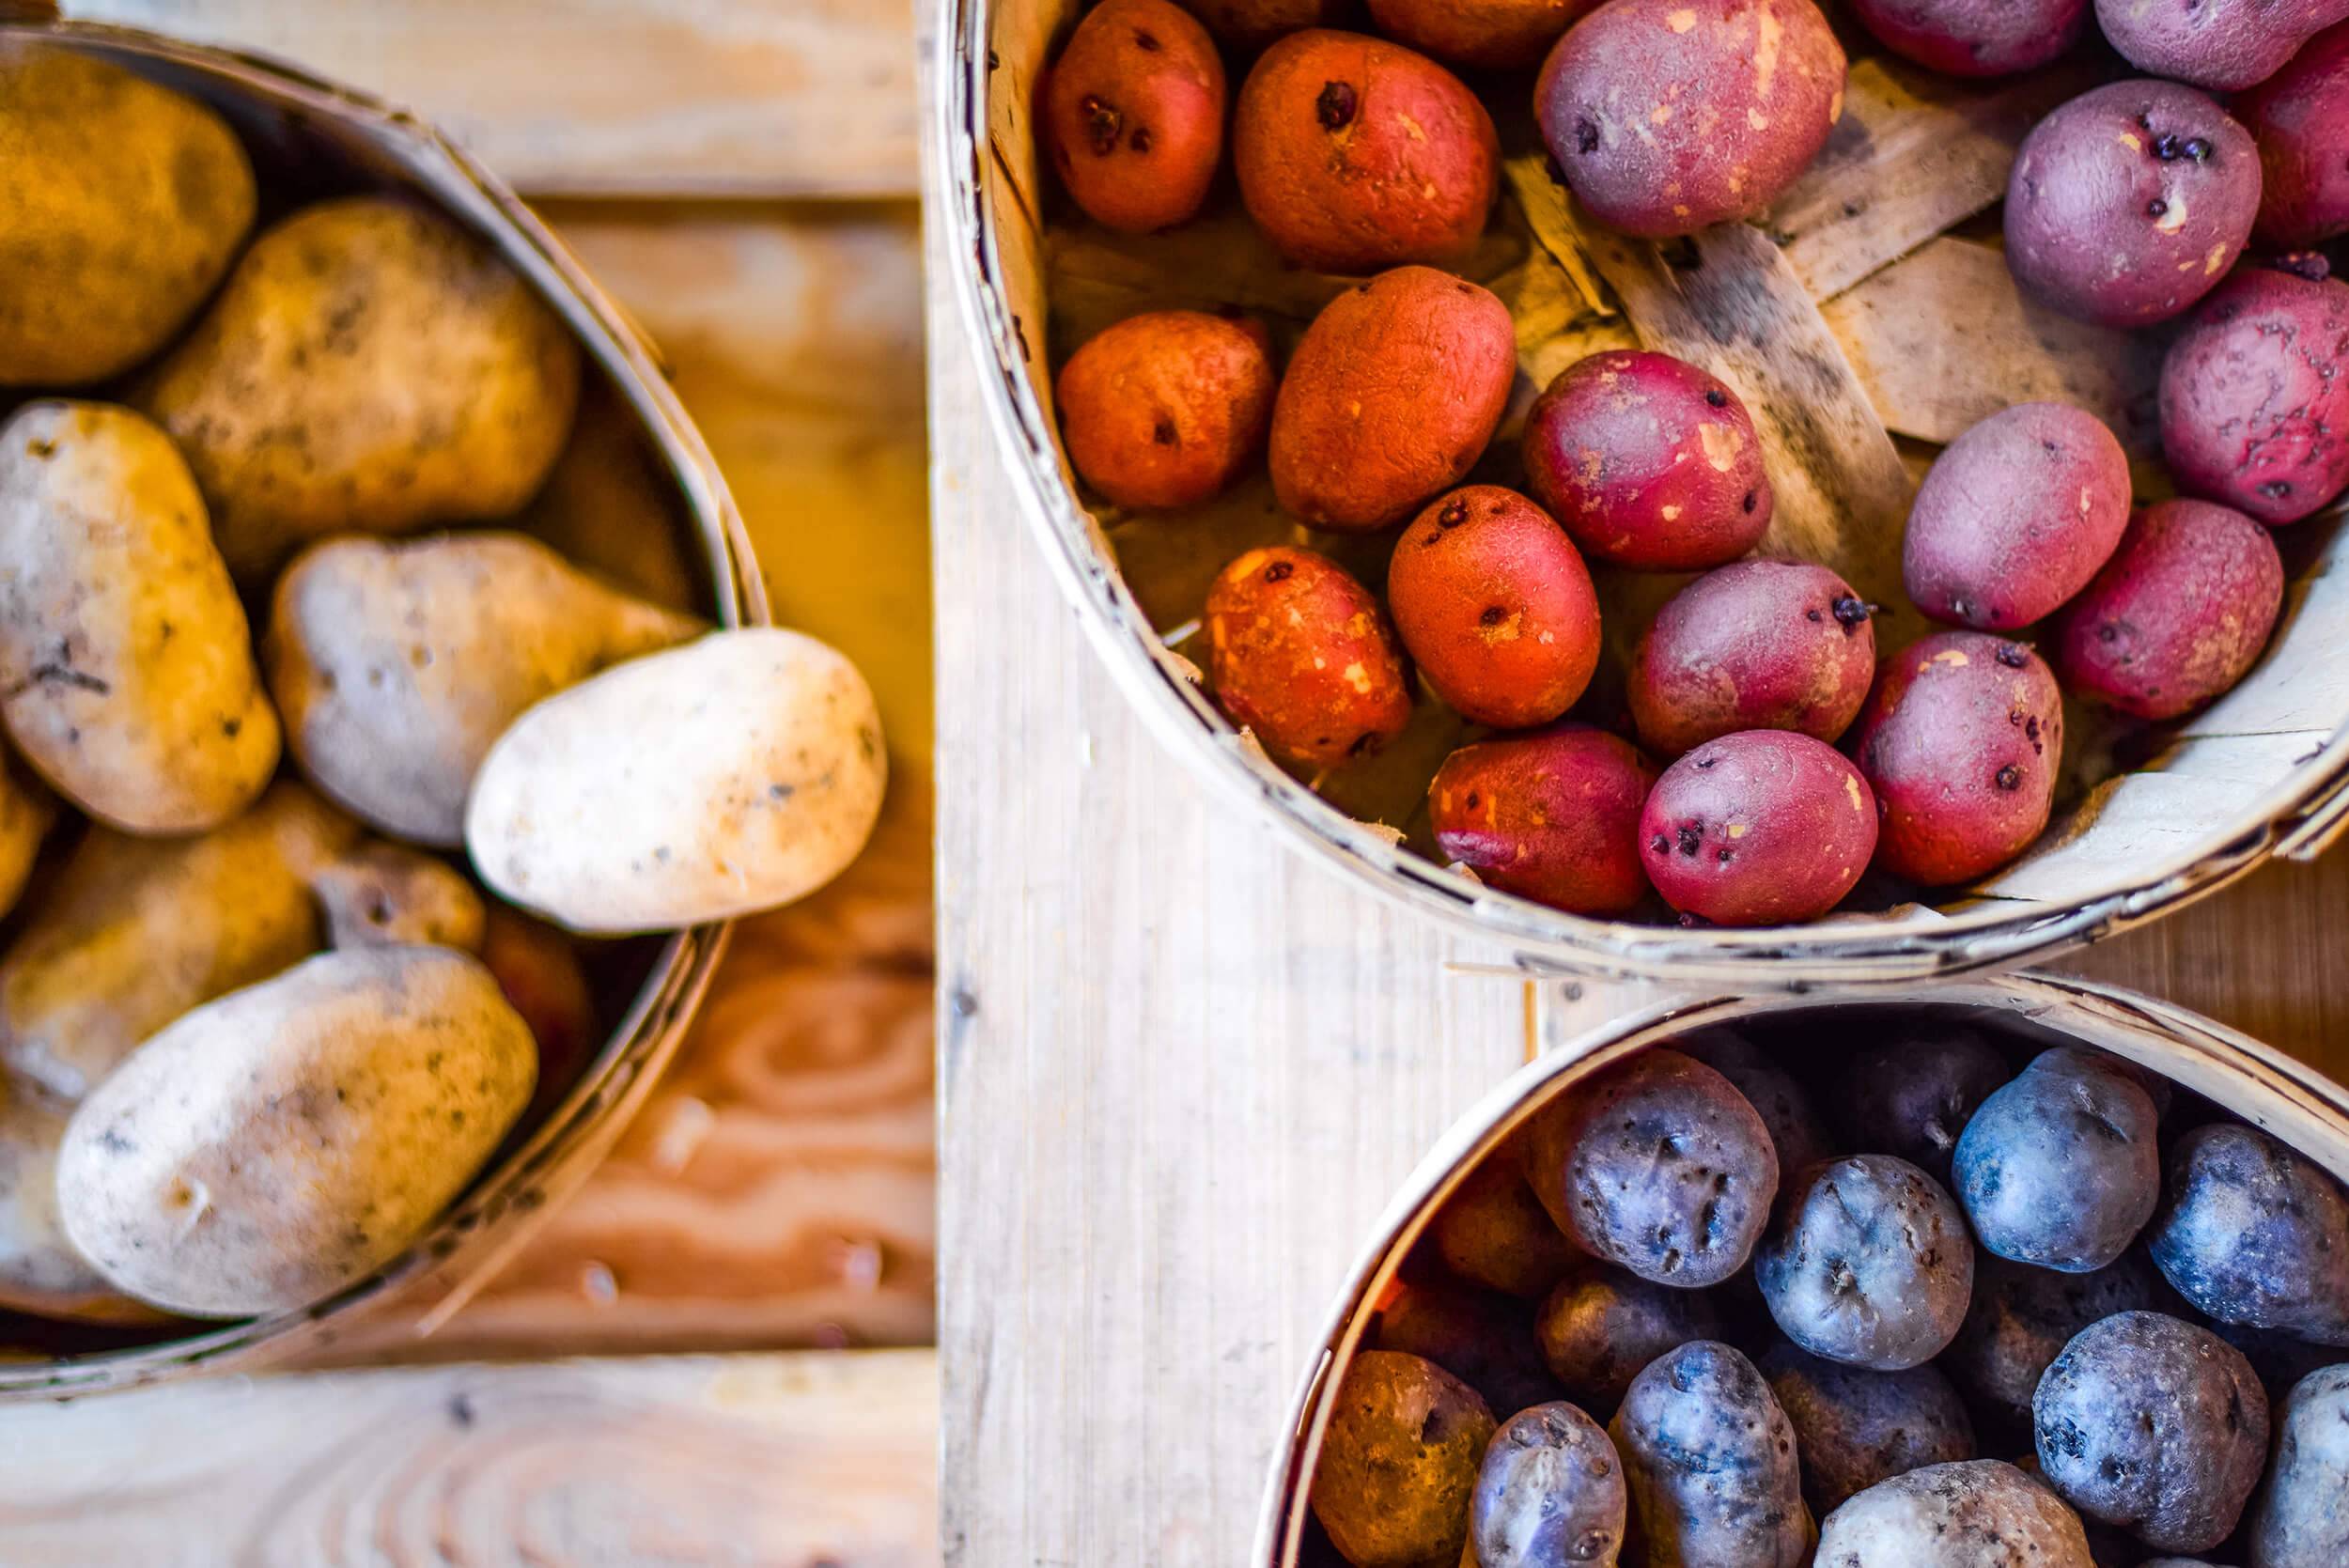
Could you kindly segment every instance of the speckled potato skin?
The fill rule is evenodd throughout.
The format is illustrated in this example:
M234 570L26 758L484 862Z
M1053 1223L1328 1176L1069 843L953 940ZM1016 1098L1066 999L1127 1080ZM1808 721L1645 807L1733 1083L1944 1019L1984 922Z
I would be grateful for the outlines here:
M2089 0L2038 0L2010 7L1975 0L1856 0L1852 9L1868 31L1895 53L1940 73L1979 79L2035 70L2068 53L2085 33L2091 9Z
M1402 731L1409 716L1411 700L1398 643L1377 602L1359 582L1326 556L1298 548L1275 547L1245 552L1227 566L1210 588L1205 607L1213 693L1231 720L1251 729L1271 753L1299 763L1329 766L1373 753Z
M2234 91L2263 82L2287 63L2307 39L2349 15L2349 0L2096 0L2097 22L2113 48L2147 75L2170 78L2215 91Z
M253 170L232 130L207 107L97 58L20 38L0 41L0 386L77 386L106 380L147 359L173 337L218 282L253 221L257 194Z
M2015 1467L1995 1459L1928 1466L1885 1481L1851 1498L1823 1522L1816 1559L1819 1568L2095 1568L2079 1518L2053 1492Z
M1976 1456L1974 1431L1962 1401L1942 1373L1929 1364L1895 1371L1868 1370L1812 1356L1790 1343L1776 1343L1756 1362L1795 1432L1806 1502L1822 1518L1855 1495L1890 1478L1926 1466L1968 1461Z
M2063 752L2062 694L2050 669L2024 644L1975 631L1945 631L1913 642L1886 662L1846 743L1873 792L1881 818L1876 862L1891 874L1930 888L1958 885L1984 877L2022 854L2046 828Z
M1088 215L1111 229L1138 234L1172 227L1193 217L1205 200L1221 157L1226 85L1221 59L1205 26L1172 0L1106 0L1085 14L1045 78L1036 129L1065 188Z
M1643 867L1656 890L1677 910L1720 925L1756 926L1810 921L1829 911L1858 881L1877 848L1877 804L1859 770L1832 748L1808 736L1781 731L1746 731L1707 742L1685 754L1663 772L1643 808L1639 832Z
M397 541L348 535L322 541L299 554L277 582L265 651L271 688L295 759L320 791L379 831L414 844L451 848L463 843L465 804L476 770L501 734L530 706L619 661L692 638L704 623L618 592L578 571L540 542L517 533L471 533Z
M1925 1363L1946 1347L1965 1318L1973 1285L1974 1250L1957 1203L1930 1175L1895 1157L1861 1153L1788 1174L1773 1217L1754 1253L1755 1280L1781 1331L1801 1348L1829 1359L1878 1371L1898 1371Z
M1430 1230L1439 1254L1452 1273L1475 1285L1518 1297L1540 1298L1550 1291L1580 1256L1553 1222L1524 1177L1521 1150L1513 1143L1493 1152L1474 1168L1440 1207Z
M2092 1323L2123 1311L2175 1311L2180 1301L2139 1250L2131 1249L2106 1266L2088 1273L2071 1273L2009 1261L1984 1250L1978 1257L1973 1296L1963 1326L1939 1362L1975 1398L2026 1421L2039 1379L2073 1337Z
M2070 607L2055 631L2052 653L2067 691L2128 715L2154 721L2178 717L2225 693L2247 674L2263 650L2280 610L2284 586L2280 557L2266 531L2237 511L2210 503L2177 499L2137 512L2112 558Z
M277 764L281 736L252 654L246 617L208 529L205 506L186 466L163 432L129 410L97 403L41 401L23 406L0 429L0 717L23 759L54 787L92 815L132 833L190 833L225 823L257 798Z
M1821 11L1808 0L1610 0L1575 25L1547 58L1535 93L1543 138L1578 200L1599 223L1627 234L1655 239L1689 234L1711 224L1758 215L1811 163L1842 114L1846 58Z
M1953 1155L1953 1189L1983 1248L2011 1261L2073 1273L2089 1273L2113 1264L2152 1217L2161 1188L2155 1110L2152 1098L2129 1072L2098 1051L2059 1046L2033 1059L2023 1073L1990 1095L1965 1127Z
M1539 1355L1533 1333L1532 1304L1517 1298L1461 1286L1438 1279L1405 1284L1380 1311L1372 1343L1377 1350L1404 1353L1432 1362L1470 1388L1489 1409L1515 1411L1557 1398L1562 1391Z
M84 1100L68 1128L57 1164L58 1202L68 1237L123 1293L190 1316L234 1317L306 1306L363 1278L403 1250L462 1188L513 1123L532 1091L536 1058L526 1027L476 959L435 947L381 947L328 954L188 1013L152 1037Z
M1543 1110L1528 1126L1527 1172L1535 1193L1571 1240L1591 1255L1658 1283L1688 1289L1718 1284L1744 1266L1766 1222L1781 1177L1766 1126L1749 1102L1719 1074L1678 1051L1657 1048L1606 1068Z
M1542 733L1481 742L1451 753L1431 782L1428 797L1432 830L1440 854L1475 871L1481 882L1569 912L1594 916L1626 914L1642 900L1647 887L1638 856L1638 816L1657 774L1636 749L1609 732L1569 723Z
M1904 583L1921 610L1936 619L1982 630L2010 630L2032 624L2080 591L2115 550L2130 515L2131 483L2126 455L2112 431L2092 414L2072 406L2041 402L2011 406L1968 427L1937 457L1919 489L1904 536Z
M1544 1360L1568 1396L1594 1412L1611 1416L1634 1379L1652 1360L1684 1343L1719 1338L1724 1323L1713 1293L1657 1283L1612 1265L1593 1263L1580 1266L1562 1281L1544 1302L1534 1324Z
M1836 1145L1809 1094L1769 1053L1744 1037L1716 1029L1680 1042L1681 1050L1719 1073L1752 1105L1768 1130L1783 1182L1791 1182L1797 1173L1835 1155Z
M2271 1469L2249 1521L2250 1568L2326 1568L2349 1560L2349 1363L2314 1372L2295 1385L2277 1414L2278 1441Z
M1371 1351L1355 1356L1337 1391L1313 1481L1312 1508L1341 1554L1357 1568L1415 1568L1456 1562L1467 1540L1470 1498L1484 1452L1496 1429L1492 1416L1473 1391L1429 1361L1397 1353Z
M1467 486L1429 504L1405 530L1392 556L1385 590L1397 631L1417 668L1446 703L1470 721L1505 729L1528 729L1556 720L1581 696L1598 661L1601 611L1587 569L1573 543L1548 514L1524 496L1500 486Z
M1378 32L1419 52L1458 66L1487 70L1512 70L1536 66L1568 25L1594 8L1592 0L1483 0L1471 5L1455 0L1367 0L1370 13Z
M1185 0L1186 7L1237 56L1252 56L1282 36L1307 28L1343 26L1357 8L1352 0Z
M1516 371L1514 328L1506 307L1492 293L1446 272L1415 266L1393 269L1339 295L1321 311L1299 343L1276 396L1268 457L1277 499L1283 509L1312 527L1345 532L1368 532L1406 519L1426 499L1460 480L1484 453L1506 407Z
M1643 744L1668 757L1744 729L1785 729L1832 743L1856 717L1873 681L1875 658L1874 610L1828 567L1793 561L1742 561L1716 568L1687 585L1665 603L1633 652L1627 701Z
M338 949L373 946L433 945L479 955L485 938L486 911L481 898L464 876L440 859L402 846L380 842L366 844L321 868L310 881L325 923L329 944Z
M1522 444L1530 490L1588 554L1640 570L1698 570L1733 561L1760 542L1772 516L1772 496L1750 415L1732 390L1703 370L1671 356L1641 350L1611 350L1579 360L1554 378L1529 411Z
M55 802L47 790L27 777L12 756L0 747L0 919L5 919L21 897L46 836L57 816Z
M2205 302L2166 355L2160 382L2159 410L2165 460L2182 489L2225 504L2270 526L2295 521L2323 506L2349 485L2349 284L2253 267L2228 278ZM2343 127L2349 131L2349 104L2343 104Z
M0 1097L0 1308L67 1320L132 1325L154 1322L159 1313L121 1295L77 1252L62 1230L58 1213L55 1176L56 1160L69 1114L11 1086Z
M2024 138L2011 172L2003 217L2007 259L2015 278L2039 301L2066 315L2113 327L2139 328L2180 314L2209 291L2242 252L2258 209L2257 150L2248 133L2204 94L2169 81L2131 80L2098 87L2056 108Z
M888 766L874 696L861 673L840 653L814 638L775 627L723 630L616 665L531 707L501 736L477 770L467 807L465 842L476 871L493 893L578 933L619 933L677 928L777 907L823 886L854 860L875 829Z
M1239 91L1233 131L1234 164L1246 210L1281 256L1295 265L1327 272L1365 273L1404 263L1454 261L1470 252L1483 232L1496 190L1500 149L1493 121L1478 97L1444 68L1412 50L1359 33L1316 29L1288 35L1267 48Z
M1146 313L1117 322L1088 340L1064 365L1055 386L1068 458L1087 483L1114 505L1139 510L1170 509L1197 505L1221 492L1252 463L1264 448L1277 381L1262 323L1185 309Z
M1697 1341L1670 1351L1639 1374L1608 1429L1624 1465L1633 1514L1631 1538L1643 1546L1648 1568L1797 1568L1811 1560L1812 1519L1801 1498L1793 1430L1761 1374L1741 1352L1719 1342Z
M1907 1035L1859 1049L1834 1078L1832 1097L1838 1124L1855 1147L1862 1144L1906 1159L1947 1187L1952 1184L1951 1157L1964 1126L1983 1102L2012 1076L2003 1055L1978 1033L1940 1025L1927 1033Z
M2232 100L2232 114L2255 137L2263 167L2262 199L2254 232L2270 246L2287 250L2306 249L2349 230L2349 161L2339 154L2349 142L2349 22L2343 22L2311 37L2294 58L2264 82Z
M580 353L562 322L502 260L449 221L395 198L355 195L304 208L255 241L199 324L143 382L135 401L180 444L212 510L215 536L233 573L249 580L274 567L302 544L329 531L396 533L511 515L532 499L563 447L579 397Z
M2220 1124L2198 1127L2175 1141L2168 1157L2162 1205L2148 1233L2149 1250L2167 1280L2195 1309L2217 1322L2285 1332L2314 1343L2349 1347L2349 1193L2326 1171L2269 1135L2250 1126Z
M2083 1514L2121 1526L2155 1549L2177 1553L2204 1552L2231 1535L2265 1464L2269 1426L2266 1395L2245 1358L2208 1330L2155 1312L2129 1312L2104 1318L2074 1337L2042 1379L2033 1400L2034 1441L2048 1484Z
M1476 1568L1561 1568L1569 1563L1616 1568L1627 1521L1627 1496L1620 1462L1604 1430L1574 1404L1553 1402L1520 1411L1501 1424L1486 1451L1471 1498L1470 1552Z

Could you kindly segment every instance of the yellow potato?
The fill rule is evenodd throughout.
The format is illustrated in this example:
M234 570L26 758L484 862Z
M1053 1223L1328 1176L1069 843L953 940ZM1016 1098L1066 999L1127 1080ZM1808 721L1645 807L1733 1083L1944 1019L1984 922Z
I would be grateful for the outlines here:
M6 917L19 899L39 853L41 843L55 818L55 803L45 790L24 778L8 756L0 752L0 917Z
M532 1092L536 1067L531 1034L477 959L443 949L411 945L329 953L190 1012L146 1042L74 1113L58 1157L57 1199L67 1237L117 1290L189 1316L231 1317L304 1307L363 1279L409 1246L471 1179L513 1124Z
M786 904L824 884L852 861L872 833L885 787L886 760L872 692L853 663L818 640L778 628L723 631L616 666L531 708L500 738L477 772L466 817L466 842L477 873L494 893L575 931L612 933L680 927Z
M219 825L247 807L266 784L279 758L280 733L253 657L245 614L207 528L205 509L185 464L161 429L129 410L96 403L40 401L22 407L0 429L0 715L23 756L56 789L96 817L133 833L188 833Z
M321 790L383 833L437 847L462 844L465 800L474 771L497 737L526 708L613 662L694 636L702 622L621 594L577 571L543 544L519 534L482 533L398 541L344 536L310 547L288 568L275 593L268 644L269 678L296 759Z
M209 834L190 840L143 840L94 828L79 846L0 965L0 1066L64 1101L80 1098L148 1036L196 1005L280 971L321 946L320 917L309 887L314 876L358 840L358 828L297 784L276 785L251 813Z
M56 1200L55 1166L68 1114L12 1090L0 1092L0 1307L54 1317L129 1324L153 1321L158 1313L119 1295L74 1249L61 1229Z
M20 39L0 39L0 385L83 385L113 377L161 349L212 290L254 220L256 191L251 164L228 126L205 106L92 57Z
M329 943L338 949L377 946L434 945L476 954L483 950L487 914L482 899L462 874L437 858L404 846L381 842L365 845L318 871L311 884L326 922Z
M393 534L512 514L531 500L563 445L578 399L580 354L562 322L501 258L446 219L392 197L359 195L304 209L257 239L197 328L150 376L137 400L179 442L214 512L215 532L232 571L246 578L272 569L303 542L340 529Z

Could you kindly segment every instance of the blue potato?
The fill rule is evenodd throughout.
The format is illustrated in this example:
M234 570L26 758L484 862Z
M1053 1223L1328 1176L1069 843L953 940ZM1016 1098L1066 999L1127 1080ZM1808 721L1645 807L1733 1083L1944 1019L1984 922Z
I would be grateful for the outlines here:
M2043 1052L2016 1078L1990 1095L1966 1126L1952 1157L1956 1195L1984 1249L2011 1260L2075 1273L2101 1268L2117 1259L2152 1216L2161 1189L2155 1105L2135 1071L2091 1048L2066 1046Z
M2099 1568L2079 1518L2047 1487L2017 1467L1994 1459L1933 1465L1894 1477L1855 1496L1823 1523L1816 1561L1820 1568Z
M1615 1568L1626 1528L1627 1496L1621 1464L1604 1430L1573 1403L1556 1402L1523 1410L1502 1424L1486 1451L1470 1503L1470 1536L1475 1568Z
M2281 1331L2310 1343L2349 1347L2349 1195L2324 1169L2264 1133L2246 1126L2220 1124L2198 1127L2176 1141L2168 1160L2168 1189L2149 1236L2151 1254L2169 1281L2194 1308L2219 1323Z
M1688 1055L1722 1074L1753 1107L1769 1131L1782 1184L1809 1166L1834 1156L1837 1146L1808 1092L1766 1050L1740 1035L1719 1030L1683 1043Z
M2094 1322L2121 1312L2142 1310L2174 1312L2183 1305L2141 1250L2133 1249L2102 1269L2085 1273L2067 1273L2008 1261L1984 1251L1978 1257L1972 1301L1958 1334L1940 1359L1944 1370L1973 1396L2026 1420L2042 1374L2076 1334Z
M1688 1341L1717 1339L1722 1334L1722 1317L1712 1293L1657 1284L1613 1266L1593 1263L1567 1276L1544 1302L1535 1323L1543 1360L1569 1396L1593 1411L1612 1414L1634 1378L1656 1358Z
M1960 1134L1980 1105L2012 1077L2005 1056L1980 1034L1961 1027L1937 1025L1931 1032L1896 1039L1855 1052L1839 1076L1833 1098L1840 1126L1850 1145L1892 1154L1912 1162L1946 1187L1952 1183L1952 1157Z
M1632 1512L1631 1538L1643 1549L1648 1568L1799 1568L1809 1561L1813 1536L1811 1515L1802 1499L1793 1428L1758 1371L1741 1352L1720 1342L1696 1341L1655 1359L1634 1381L1608 1430L1625 1467Z
M1931 1364L1892 1372L1874 1371L1819 1358L1782 1340L1764 1353L1757 1364L1795 1431L1805 1498L1822 1518L1853 1496L1883 1481L1924 1466L1969 1460L1976 1456L1975 1435L1963 1403L1947 1378Z
M1788 1339L1816 1356L1883 1372L1916 1366L1937 1356L1952 1340L1965 1317L1974 1283L1974 1249L1956 1203L1938 1183L1910 1163L1888 1155L1858 1155L1816 1165L1792 1180L1754 1256L1754 1275L1770 1313Z
M2280 1412L2273 1467L2251 1518L2249 1530L2252 1568L2337 1568L2349 1561L2349 1364L2338 1364L2311 1374L2294 1387Z

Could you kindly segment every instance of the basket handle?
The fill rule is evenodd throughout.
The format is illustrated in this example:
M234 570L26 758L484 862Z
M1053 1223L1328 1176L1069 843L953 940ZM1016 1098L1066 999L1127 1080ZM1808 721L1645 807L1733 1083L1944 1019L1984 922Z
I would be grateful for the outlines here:
M2302 809L2297 819L2278 840L2273 853L2281 858L2302 862L2315 860L2349 833L2349 773L2345 773Z

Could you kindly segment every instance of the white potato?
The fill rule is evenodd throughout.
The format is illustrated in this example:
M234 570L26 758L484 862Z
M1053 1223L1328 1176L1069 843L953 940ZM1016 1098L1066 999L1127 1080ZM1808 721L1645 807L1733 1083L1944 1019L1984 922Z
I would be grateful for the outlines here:
M820 887L852 861L872 833L885 787L886 761L875 700L862 674L837 650L801 633L771 628L725 631L619 665L531 708L498 741L477 773L467 815L467 845L477 872L493 892L577 932L612 933L675 928L780 906Z
M54 1317L117 1323L143 1323L158 1315L152 1310L120 1296L73 1248L61 1229L56 1200L55 1165L68 1117L64 1111L11 1090L0 1093L0 1307Z
M483 951L487 915L483 900L463 874L438 858L402 846L374 841L319 869L310 883L325 919L329 944L337 949L376 946L433 945L479 955Z
M2094 1568L2080 1519L2053 1491L2015 1466L1992 1459L1934 1465L1906 1472L1856 1494L1827 1517L1821 1528L1815 1560L1840 1568Z

